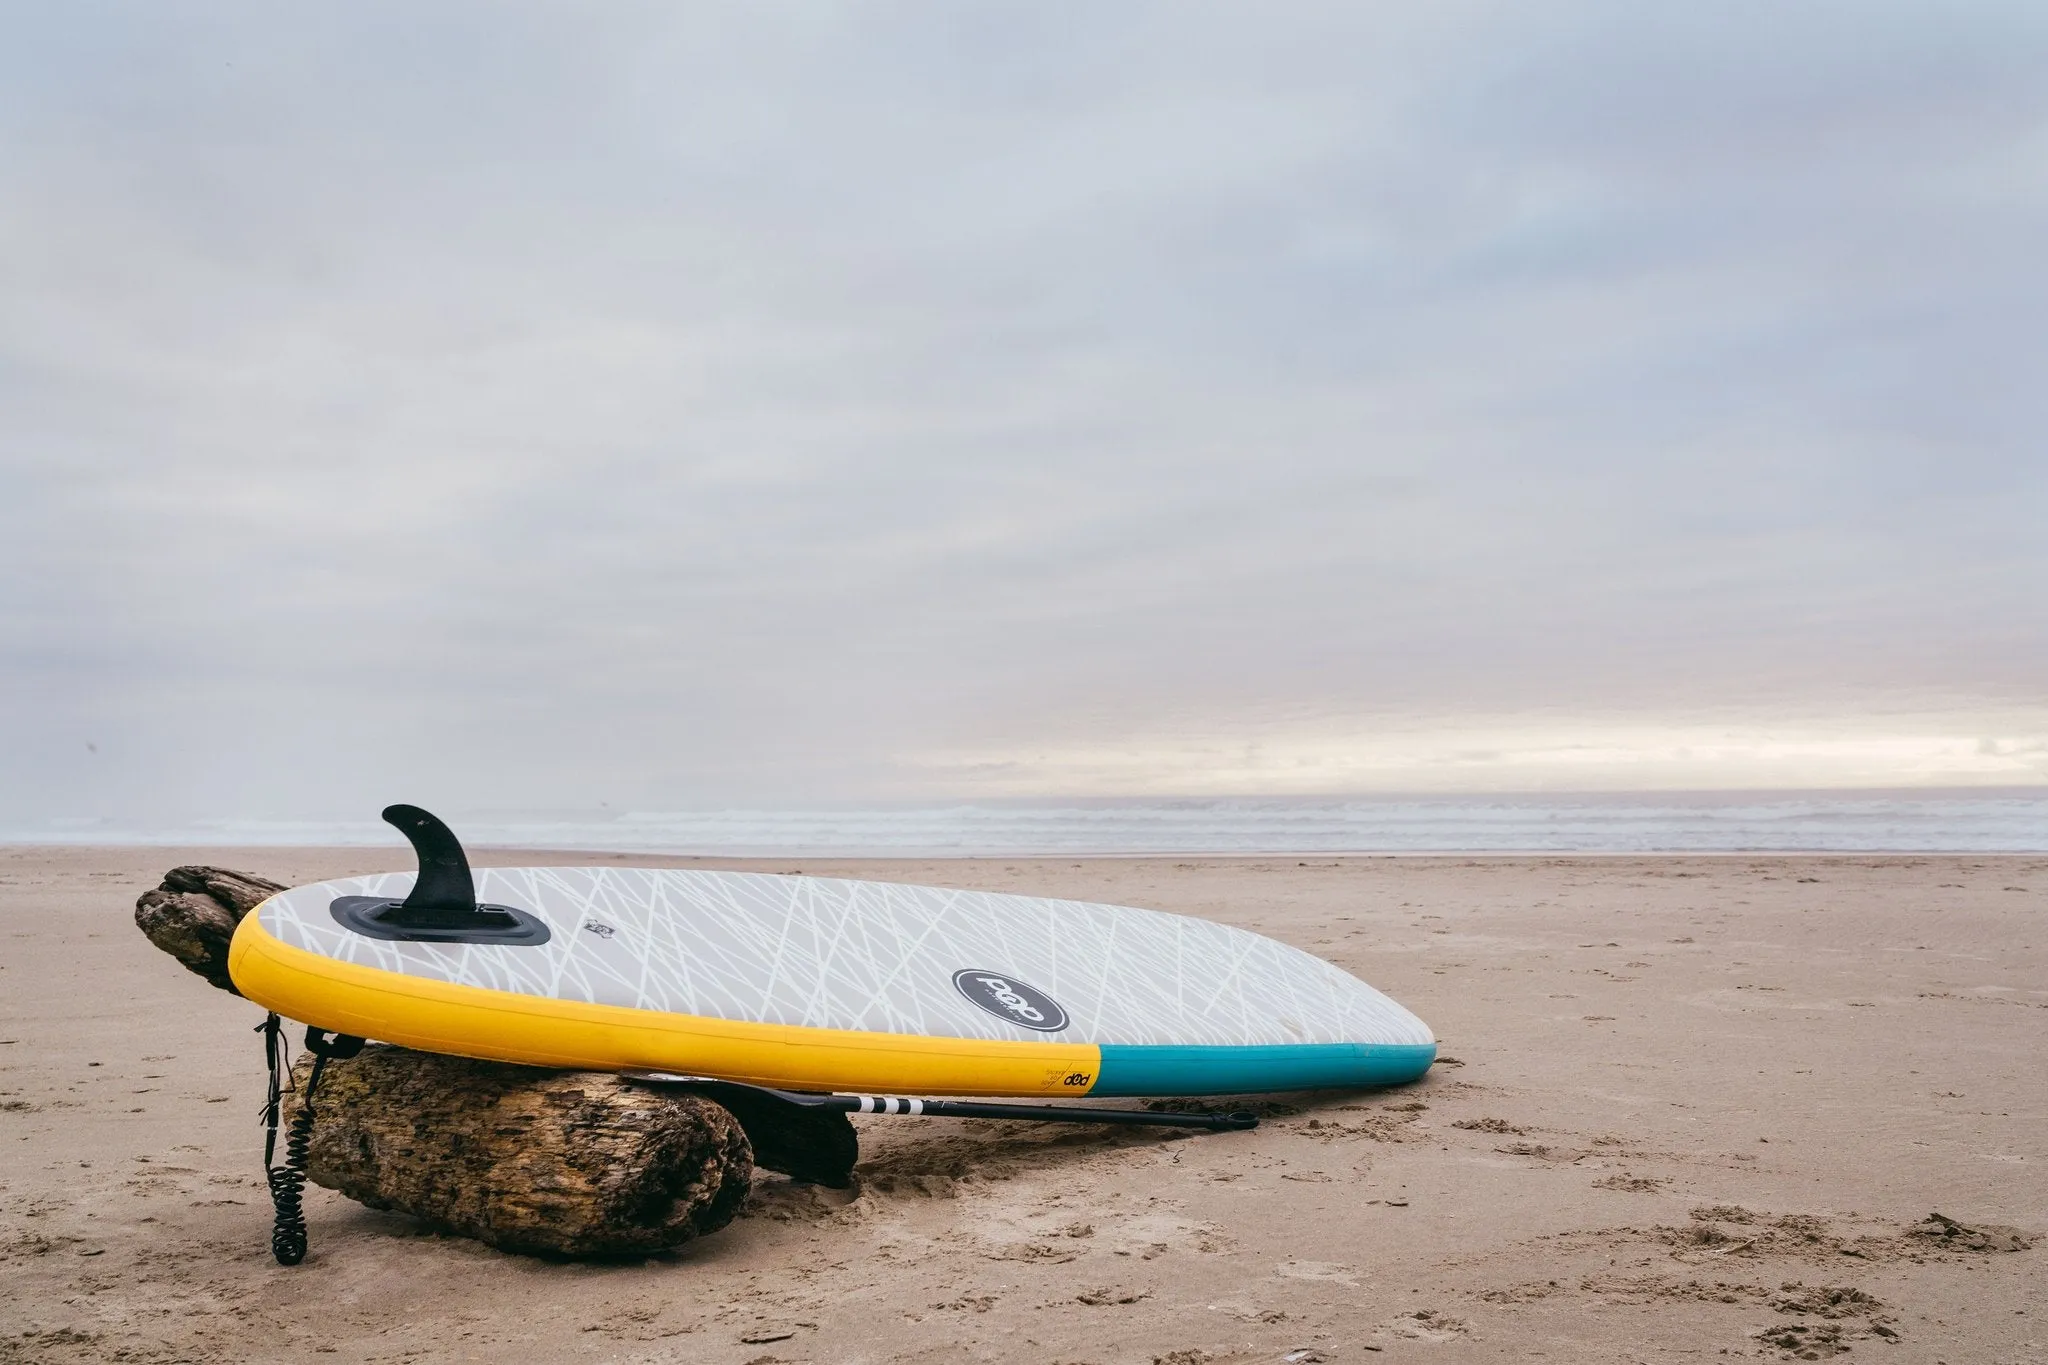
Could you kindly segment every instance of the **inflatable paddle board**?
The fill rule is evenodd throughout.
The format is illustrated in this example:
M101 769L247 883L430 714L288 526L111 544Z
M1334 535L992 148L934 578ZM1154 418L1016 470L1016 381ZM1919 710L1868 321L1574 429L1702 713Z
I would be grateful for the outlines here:
M422 871L341 879L280 892L243 917L232 942L229 971L245 997L313 1027L443 1053L560 1068L677 1073L797 1091L885 1091L968 1096L1174 1096L1396 1084L1421 1077L1437 1053L1432 1031L1411 1012L1344 970L1289 945L1223 924L1150 910L1007 894L805 876L683 869L548 867L470 869L455 836L424 810L397 805L385 813L416 844Z

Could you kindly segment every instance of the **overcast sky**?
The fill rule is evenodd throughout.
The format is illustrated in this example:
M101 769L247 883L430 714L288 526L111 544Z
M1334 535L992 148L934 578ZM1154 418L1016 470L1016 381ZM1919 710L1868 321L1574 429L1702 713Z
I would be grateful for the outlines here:
M394 798L464 809L689 807L1061 794L2048 782L2048 5L2006 4L734 4L711 5L4 5L0 42L0 820L362 816Z

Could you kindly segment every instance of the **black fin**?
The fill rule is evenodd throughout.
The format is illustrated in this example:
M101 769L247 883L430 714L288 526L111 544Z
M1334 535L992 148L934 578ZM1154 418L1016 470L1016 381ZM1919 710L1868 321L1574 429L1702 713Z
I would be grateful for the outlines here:
M527 910L477 902L473 875L460 841L443 821L420 807L397 803L384 809L383 818L405 835L415 850L420 868L413 888L404 901L350 895L333 900L329 911L337 922L366 937L399 941L535 946L550 941L548 924Z
M393 804L381 811L382 818L401 832L413 846L420 868L414 888L397 910L379 918L395 927L456 929L475 925L479 909L471 869L459 840L445 823L425 809L406 804Z

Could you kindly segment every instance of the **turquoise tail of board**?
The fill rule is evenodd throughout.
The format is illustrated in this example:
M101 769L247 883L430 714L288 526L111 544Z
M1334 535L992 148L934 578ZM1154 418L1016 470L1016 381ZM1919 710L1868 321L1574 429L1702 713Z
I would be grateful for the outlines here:
M1097 1080L1087 1093L1094 1096L1173 1096L1239 1094L1326 1088L1366 1088L1406 1083L1420 1078L1434 1061L1438 1047L1433 1043L1414 1045L1372 1044L1312 1044L1257 1046L1181 1046L1101 1045Z

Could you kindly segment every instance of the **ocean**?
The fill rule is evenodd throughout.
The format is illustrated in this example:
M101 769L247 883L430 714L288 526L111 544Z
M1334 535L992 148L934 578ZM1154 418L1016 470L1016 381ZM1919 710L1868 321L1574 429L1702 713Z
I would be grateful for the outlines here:
M674 811L440 812L471 846L742 856L977 856L1176 854L1564 852L1603 853L1688 852L2048 852L2048 788L1973 791L1787 792L964 802L839 809L711 809ZM0 841L17 843L197 845L371 845L395 843L396 835L380 823L227 819L169 827L80 820L0 831Z

